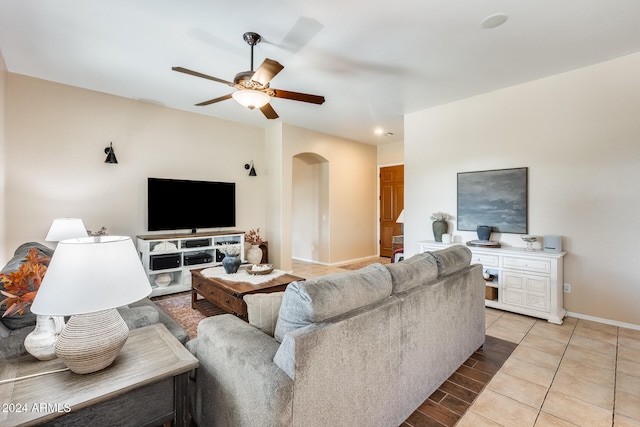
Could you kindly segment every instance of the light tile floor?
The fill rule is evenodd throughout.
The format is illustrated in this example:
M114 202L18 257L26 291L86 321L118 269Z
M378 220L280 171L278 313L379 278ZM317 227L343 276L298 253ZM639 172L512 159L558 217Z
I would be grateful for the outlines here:
M543 320L487 308L486 313L486 334L520 344L457 425L463 427L502 426L511 427L526 426L593 426L640 427L640 331L569 317L560 325L551 324ZM294 260L293 274L308 278L346 270Z

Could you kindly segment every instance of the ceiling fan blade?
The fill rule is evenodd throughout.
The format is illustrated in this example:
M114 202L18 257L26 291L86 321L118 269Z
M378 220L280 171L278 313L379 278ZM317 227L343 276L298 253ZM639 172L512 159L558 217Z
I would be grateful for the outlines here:
M251 80L258 82L264 86L268 84L270 80L278 74L284 67L277 61L266 58L260 66L255 72L252 77Z
M204 74L194 71L181 67L172 67L172 70L183 73L202 78L208 79L234 87L234 83L221 79Z
M321 96L301 93L288 91L277 89L272 89L274 92L274 97L306 102L320 105L325 102L325 97Z
M260 109L267 119L277 119L279 116L270 104L269 102L262 107Z
M217 98L206 101L196 104L194 105L199 106L204 106L208 105L222 101L232 98L232 94L228 94Z

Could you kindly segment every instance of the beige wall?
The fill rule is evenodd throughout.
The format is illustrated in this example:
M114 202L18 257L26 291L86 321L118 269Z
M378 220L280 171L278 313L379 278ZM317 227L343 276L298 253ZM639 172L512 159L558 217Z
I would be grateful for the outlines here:
M396 165L404 163L404 141L384 144L377 145L377 159L378 165L382 166L389 165Z
M2 203L6 208L6 248L13 248L26 241L42 241L53 219L57 217L81 217L88 229L95 230L105 225L110 233L134 236L146 232L146 177L159 177L237 182L237 229L265 228L266 172L265 149L265 133L262 129L146 103L9 73L8 78L6 126L7 189ZM187 200L177 195L167 195L167 209L216 209L216 200ZM104 148L112 141L119 164L105 164ZM249 177L243 165L254 160L258 177Z
M270 261L284 269L291 269L292 243L292 181L293 157L301 153L316 153L329 160L330 176L331 240L324 236L321 248L329 264L375 255L376 193L376 147L278 123L266 130L146 103L9 73L7 78L6 147L6 190L3 198L7 225L3 244L11 250L26 241L42 241L53 219L57 217L81 217L89 229L96 230L105 225L110 234L134 235L146 233L146 177L155 177L231 181L237 184L237 228L243 230L260 227L270 246ZM185 200L176 195L167 197L167 209L216 209L215 200ZM104 164L104 149L112 140L119 164ZM252 160L255 164L258 177L249 177L243 166Z
M329 202L330 236L328 264L334 264L373 256L377 254L376 241L376 167L376 147L285 124L282 127L282 146L281 157L273 161L281 165L282 174L281 223L283 230L280 256L283 261L282 266L286 268L286 261L292 257L292 211L297 200L292 200L293 158L302 153L313 153L327 160L329 171Z
M0 205L0 261L10 257L6 254L8 250L6 246L5 231L5 217L6 213L5 192L6 167L5 148L5 142L6 126L5 122L6 110L7 69L2 55L0 51L0 201L3 201Z
M292 160L292 254L294 259L316 262L326 264L330 263L330 215L329 192L330 165L328 161L322 157L311 153L302 153L295 156Z
M565 282L572 284L572 293L565 295L565 308L573 314L640 326L640 248L638 241L640 228L640 54L634 54L604 63L411 114L405 117L405 251L416 252L416 241L433 239L429 217L436 210L456 214L456 172L521 167L529 167L529 234L562 234L568 254L565 258ZM492 236L511 246L524 246L518 235ZM453 231L463 241L476 238L475 233Z

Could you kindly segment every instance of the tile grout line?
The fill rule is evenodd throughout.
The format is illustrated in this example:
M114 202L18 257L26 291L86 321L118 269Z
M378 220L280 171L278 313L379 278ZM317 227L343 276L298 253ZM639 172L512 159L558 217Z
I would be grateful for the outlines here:
M545 403L550 392L560 367L565 356L570 342L573 337L578 321L573 326L572 330L561 357L552 379L546 392L535 420L534 421L534 427L537 422L539 418Z

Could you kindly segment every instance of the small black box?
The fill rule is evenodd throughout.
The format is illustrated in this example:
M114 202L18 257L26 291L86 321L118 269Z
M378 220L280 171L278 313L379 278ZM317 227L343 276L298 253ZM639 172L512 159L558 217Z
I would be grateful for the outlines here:
M152 270L159 270L175 268L180 268L180 254L165 254L161 255L150 255L150 265Z
M190 265L203 264L212 262L212 255L202 252L204 253L200 253L185 255L184 258L184 264L186 265Z
M210 246L210 239L198 239L196 240L189 240L185 241L185 247L191 248L194 247L201 247Z

